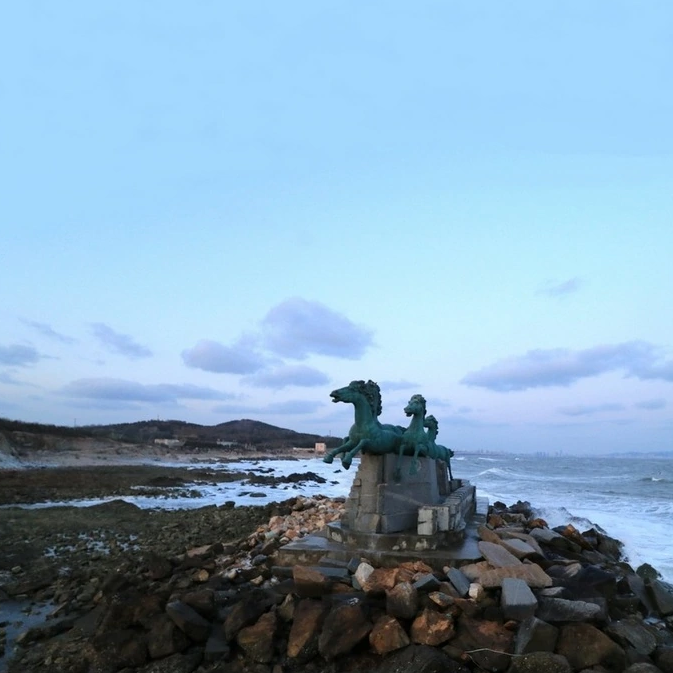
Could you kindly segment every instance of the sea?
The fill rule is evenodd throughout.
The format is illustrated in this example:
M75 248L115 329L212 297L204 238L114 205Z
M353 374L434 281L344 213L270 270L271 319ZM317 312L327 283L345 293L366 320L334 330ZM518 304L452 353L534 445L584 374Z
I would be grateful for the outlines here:
M581 531L594 527L623 542L626 559L635 568L643 563L649 563L658 570L666 581L673 582L673 459L595 456L591 457L487 454L468 454L452 458L453 477L467 480L477 487L477 493L492 503L498 501L511 505L520 500L529 502L537 514L553 527L570 523ZM239 505L255 505L284 500L296 495L347 496L357 468L357 459L348 471L338 462L326 465L318 456L293 460L262 460L225 463L202 460L190 464L155 461L167 466L193 467L281 476L311 472L325 479L324 483L309 479L294 483L267 485L249 484L243 474L241 480L224 483L200 483L191 487L199 494L184 495L184 488L166 489L166 497L139 494L123 498L143 508L192 508L232 501ZM72 505L86 506L100 503L104 500L79 500L59 503L43 503L37 506Z

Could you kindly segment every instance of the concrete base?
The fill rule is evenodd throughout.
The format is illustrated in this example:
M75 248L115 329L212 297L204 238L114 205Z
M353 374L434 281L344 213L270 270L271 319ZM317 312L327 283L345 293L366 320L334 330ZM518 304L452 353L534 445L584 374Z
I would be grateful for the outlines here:
M407 541L424 536L385 534L378 534L365 538L360 538L358 533L344 533L344 529L338 524L332 524L319 533L288 544L279 549L276 564L280 566L307 565L318 565L322 559L333 559L341 561L348 561L353 558L363 558L380 567L393 567L404 561L422 560L435 570L440 571L446 566L457 567L466 562L475 562L481 559L482 555L478 548L477 528L486 521L488 502L486 498L476 498L476 510L466 523L459 540L455 539L444 548L432 548L432 541L429 547L422 549L399 544L407 537Z

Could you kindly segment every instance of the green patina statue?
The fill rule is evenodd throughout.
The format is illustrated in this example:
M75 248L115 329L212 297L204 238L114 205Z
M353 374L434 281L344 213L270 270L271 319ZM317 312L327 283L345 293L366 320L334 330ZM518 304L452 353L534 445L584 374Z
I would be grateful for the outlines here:
M414 456L409 474L415 474L418 470L418 457L426 457L446 462L450 469L450 457L454 454L451 450L435 443L438 428L438 424L434 416L426 416L426 400L420 395L413 395L404 411L412 419L408 428L380 423L378 419L382 409L379 385L370 380L366 383L360 380L351 382L348 386L330 392L333 402L345 402L353 404L355 409L355 420L343 444L327 453L323 460L327 463L332 463L335 456L342 454L342 464L346 469L350 468L354 456L358 453L381 455L390 453L398 456L395 478L399 480L401 476L401 464L402 456L407 455Z

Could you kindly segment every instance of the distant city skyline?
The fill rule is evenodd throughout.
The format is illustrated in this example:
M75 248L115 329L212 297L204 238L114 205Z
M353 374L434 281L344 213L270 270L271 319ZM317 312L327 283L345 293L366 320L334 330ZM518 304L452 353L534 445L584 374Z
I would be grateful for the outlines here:
M355 379L376 380L383 391L383 422L408 424L402 408L413 393L422 393L438 421L441 443L466 450L592 453L673 450L673 285L671 203L673 188L673 88L670 84L672 6L662 2L503 6L495 2L356 5L300 3L185 7L182 3L140 4L121 3L16 3L6 10L3 88L0 193L4 222L0 261L0 417L64 425L172 418L209 425L244 417L315 434L346 435L353 407L331 403L328 392Z

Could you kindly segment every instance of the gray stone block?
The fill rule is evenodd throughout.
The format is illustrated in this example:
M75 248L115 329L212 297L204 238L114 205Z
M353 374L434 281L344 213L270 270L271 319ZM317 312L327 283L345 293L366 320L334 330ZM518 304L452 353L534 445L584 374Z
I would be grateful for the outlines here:
M540 619L552 622L587 622L598 618L601 613L601 608L599 605L582 601L575 601L557 598L540 598L537 614Z
M506 578L502 582L501 607L506 619L522 620L534 615L538 604L538 601L526 583L522 579Z
M521 565L521 561L499 544L483 541L478 542L478 548L484 557L490 564L496 568Z
M459 596L465 598L468 594L470 585L470 581L463 572L453 567L448 570L447 576L450 582L456 590Z

